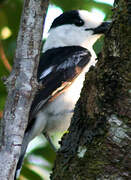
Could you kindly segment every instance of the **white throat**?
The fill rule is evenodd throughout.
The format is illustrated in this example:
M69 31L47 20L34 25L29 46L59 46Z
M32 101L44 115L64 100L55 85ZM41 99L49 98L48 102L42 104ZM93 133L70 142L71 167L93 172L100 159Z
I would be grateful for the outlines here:
M96 41L101 35L93 35L93 32L91 31L85 31L85 27L84 29L79 28L74 25L62 25L62 26L54 28L50 30L49 35L45 43L43 48L43 52L44 52L50 49L55 48L69 46L82 46L90 51L94 50L92 48L93 45Z

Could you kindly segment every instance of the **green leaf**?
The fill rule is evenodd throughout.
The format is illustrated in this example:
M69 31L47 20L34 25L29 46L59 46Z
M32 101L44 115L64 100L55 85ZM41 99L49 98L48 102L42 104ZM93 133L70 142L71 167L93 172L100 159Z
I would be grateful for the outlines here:
M103 46L104 40L104 36L101 37L101 38L97 40L98 41L94 44L93 48L96 54L99 54L101 51Z
M23 176L30 180L43 180L43 178L38 174L34 171L28 167L27 166L23 166L21 173L22 175Z
M56 155L56 154L52 149L48 143L46 143L46 145L42 147L37 148L32 151L30 151L32 152L30 153L35 155L40 156L45 159L52 164L54 162Z

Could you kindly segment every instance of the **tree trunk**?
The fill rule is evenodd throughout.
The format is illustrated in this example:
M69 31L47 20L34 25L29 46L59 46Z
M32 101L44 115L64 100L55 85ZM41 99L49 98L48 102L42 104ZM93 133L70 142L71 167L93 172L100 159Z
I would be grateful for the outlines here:
M129 72L131 68L130 58L130 54L129 50L131 49L129 42L129 38L131 31L131 4L130 0L116 0L114 5L113 14L113 21L112 26L106 35L104 46L102 53L98 58L98 62L95 68L91 68L87 74L81 96L76 105L74 115L69 129L69 133L65 134L62 140L60 149L57 155L54 169L50 179L55 180L85 180L89 179L93 180L97 179L102 180L107 179L114 180L131 179L131 138L130 127L131 123L130 119L131 115L129 94L130 96L129 85L130 85Z
M14 66L10 76L6 82L8 93L7 101L6 102L5 109L2 122L1 121L1 126L0 141L1 145L0 150L0 180L14 180L14 174L16 166L20 153L22 140L24 133L28 120L28 115L33 98L36 91L37 84L36 79L36 73L39 60L40 50L41 46L41 42L43 31L43 27L44 19L48 5L48 0L25 0L24 3L23 13L21 19L21 23L17 41L17 47L14 60Z

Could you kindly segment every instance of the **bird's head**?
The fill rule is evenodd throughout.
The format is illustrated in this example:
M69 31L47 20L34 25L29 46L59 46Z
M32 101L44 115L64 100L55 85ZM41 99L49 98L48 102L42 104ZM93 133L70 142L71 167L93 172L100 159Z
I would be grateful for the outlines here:
M109 27L110 22L104 22L98 21L96 17L87 11L85 10L71 10L73 11L69 11L62 14L54 20L49 31L49 35L44 46L44 48L43 50L45 51L52 48L67 46L81 46L88 49L89 50L91 49L93 45L100 36L106 32Z

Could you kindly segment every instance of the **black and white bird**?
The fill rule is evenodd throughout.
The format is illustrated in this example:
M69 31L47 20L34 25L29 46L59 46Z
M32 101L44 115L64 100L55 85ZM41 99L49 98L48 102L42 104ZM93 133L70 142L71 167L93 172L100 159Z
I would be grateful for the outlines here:
M30 113L28 125L24 137L21 152L20 158L17 165L17 169L16 174L20 171L25 152L30 141L34 138L42 132L50 142L49 136L51 132L58 131L65 131L69 127L71 118L73 113L74 107L80 95L81 90L86 73L91 65L95 65L96 61L96 56L93 50L93 45L100 36L105 33L109 26L109 22L103 22L96 20L92 14L85 10L73 10L64 13L58 17L54 20L49 31L49 35L44 45L42 54L40 60L37 77L38 82L42 84L42 88L38 90L33 101Z

